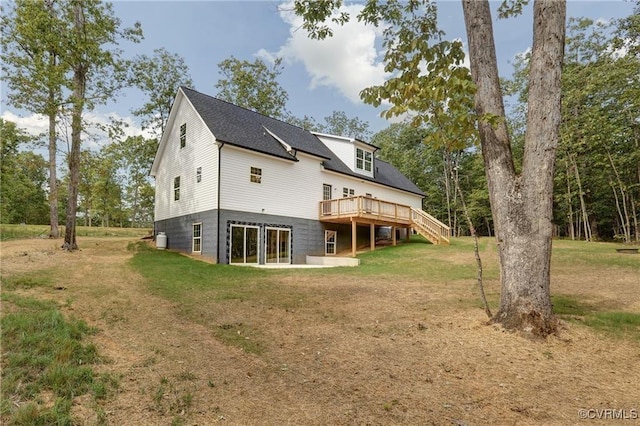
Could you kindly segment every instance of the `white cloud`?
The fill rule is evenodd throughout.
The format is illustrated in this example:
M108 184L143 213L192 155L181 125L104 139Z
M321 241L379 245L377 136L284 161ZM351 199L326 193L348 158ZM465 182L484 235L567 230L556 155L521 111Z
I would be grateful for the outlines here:
M30 135L37 136L48 131L48 120L43 114L33 114L23 117L19 116L12 111L6 110L3 111L1 116L3 120L15 123L17 127L23 130Z
M148 130L142 130L139 124L134 121L131 117L123 117L114 112L109 113L93 112L87 112L84 117L87 127L83 136L83 147L86 149L98 149L102 146L109 144L108 135L102 130L100 126L105 126L111 123L113 119L121 120L125 125L124 130L125 137L142 135L146 138L151 138L152 136ZM1 114L2 119L16 123L17 127L23 130L30 135L37 136L48 133L48 118L41 114L31 114L23 116L18 115L12 111L6 110ZM63 139L68 138L70 144L70 119L58 121L58 132L59 138Z
M280 16L290 27L290 37L278 52L258 51L258 56L265 58L281 57L287 62L291 63L299 61L303 63L307 72L311 78L310 89L323 86L336 88L353 103L361 103L359 92L369 86L382 84L388 75L384 70L384 65L379 54L376 50L376 42L381 35L382 29L364 25L355 18L362 9L362 5L342 6L341 11L349 13L351 20L342 26L331 22L329 26L333 31L333 36L321 41L309 39L306 31L301 28L303 20L292 11L292 7L285 6L281 8Z

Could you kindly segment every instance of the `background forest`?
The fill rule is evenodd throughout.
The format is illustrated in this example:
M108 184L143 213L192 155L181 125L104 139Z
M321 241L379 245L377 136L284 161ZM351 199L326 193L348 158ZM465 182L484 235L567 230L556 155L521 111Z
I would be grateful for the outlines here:
M9 88L7 102L24 110L50 117L49 133L32 137L11 122L0 120L1 164L0 220L4 223L49 224L55 216L56 228L67 221L70 193L77 190L77 209L72 211L80 224L91 226L150 227L153 222L153 184L148 175L178 85L194 86L182 57L161 48L151 54L124 59L113 41L136 42L142 35L141 27L123 29L107 3L86 11L85 22L74 21L72 4L64 1L49 5L20 1L2 17L2 64ZM568 21L563 78L563 118L555 172L554 207L555 235L561 238L639 242L640 186L640 19L637 13L605 25L584 19ZM411 117L372 135L368 123L337 110L321 122L309 117L297 117L287 110L287 94L277 81L283 69L280 60L270 66L260 59L252 62L231 57L218 64L222 78L217 83L215 96L308 129L360 138L381 148L376 155L394 165L425 191L425 209L452 228L455 236L470 233L462 209L463 198L478 234L492 236L493 227L482 158L476 135L459 136L464 140L445 141L434 124L411 125ZM86 121L86 111L108 98L114 98L124 86L139 89L139 107L131 112L140 119L149 136L126 137L123 122L115 121L99 128ZM516 158L520 158L526 117L528 54L515 59L513 76L502 84L508 100L509 126L515 142L512 148ZM66 24L72 29L82 25L93 30L84 32L82 43L59 35ZM74 117L81 118L82 145L73 145ZM83 87L79 79L83 66L87 71ZM65 158L65 167L58 166L57 154ZM48 149L48 158L38 153ZM75 167L77 180L72 179Z

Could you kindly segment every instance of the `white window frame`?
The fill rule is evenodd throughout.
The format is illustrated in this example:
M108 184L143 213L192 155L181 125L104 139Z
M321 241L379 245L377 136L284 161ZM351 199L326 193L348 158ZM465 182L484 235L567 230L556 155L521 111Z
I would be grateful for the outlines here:
M180 125L180 135L179 137L180 141L180 148L184 148L186 145L186 138L187 124L186 122Z
M333 189L332 185L328 184L323 184L323 201L328 201L332 199L332 195ZM331 214L332 204L334 203L330 202L323 202L322 205L322 213L325 214Z
M173 195L174 201L179 201L180 199L180 194L181 180L180 176L175 176L177 177L174 177L173 191Z
M202 254L202 222L198 222L200 223L193 223L192 226L192 253ZM199 247L199 250L196 250L196 241ZM200 234L196 236L196 226L198 229L198 234Z
M325 230L325 255L331 256L332 255L336 255L337 249L337 231L331 230ZM333 237L333 241L329 241L331 237Z
M197 167L196 172L196 183L200 183L202 180L202 167Z
M261 183L262 173L262 168L254 167L256 166L251 166L250 171L250 182L259 184Z
M373 156L371 152L358 147L356 147L356 169L369 173L371 173L372 169L373 161Z
M291 264L292 260L291 246L292 246L291 239L292 241L292 232L291 228L275 227L265 227L265 247L264 251L265 255L265 264ZM268 258L268 239L269 231L277 231L277 236L276 241L277 253L276 262L269 262L267 256ZM280 253L280 236L282 231L286 231L289 235L288 240L288 257L281 262Z
M355 190L352 188L343 187L343 198L351 197L355 196Z
M332 185L328 184L323 184L323 200L331 200L332 198Z
M229 264L260 264L260 227L258 226L248 225L232 224L230 225L229 250ZM232 260L233 236L233 228L237 228L244 228L243 235L243 242L245 249L243 255L243 262L237 262L233 263ZM246 253L246 245L247 229L257 229L256 254L256 262L247 262Z

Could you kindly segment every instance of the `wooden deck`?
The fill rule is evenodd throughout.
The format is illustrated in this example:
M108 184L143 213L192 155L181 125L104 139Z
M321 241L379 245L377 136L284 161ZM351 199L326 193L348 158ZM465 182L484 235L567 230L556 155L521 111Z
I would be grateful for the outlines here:
M337 199L327 200L320 202L320 221L336 223L350 223L353 218L357 218L359 223L371 223L382 226L402 226L407 227L411 225L411 207L409 206L389 202L364 196L354 196Z
M320 221L332 223L352 224L352 238L353 244L352 253L354 257L356 250L355 244L357 224L369 224L371 229L371 250L375 248L375 226L384 226L410 228L415 230L434 244L449 244L450 228L425 212L407 205L400 204L365 196L354 196L336 199L320 201L319 214ZM393 244L396 245L395 232L392 232Z

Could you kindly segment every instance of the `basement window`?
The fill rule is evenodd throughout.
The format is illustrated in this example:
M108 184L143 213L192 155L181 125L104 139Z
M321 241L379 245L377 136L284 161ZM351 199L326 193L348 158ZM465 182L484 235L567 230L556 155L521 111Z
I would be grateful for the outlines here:
M202 251L202 223L194 223L193 226L192 248L192 252L195 253L201 253Z

